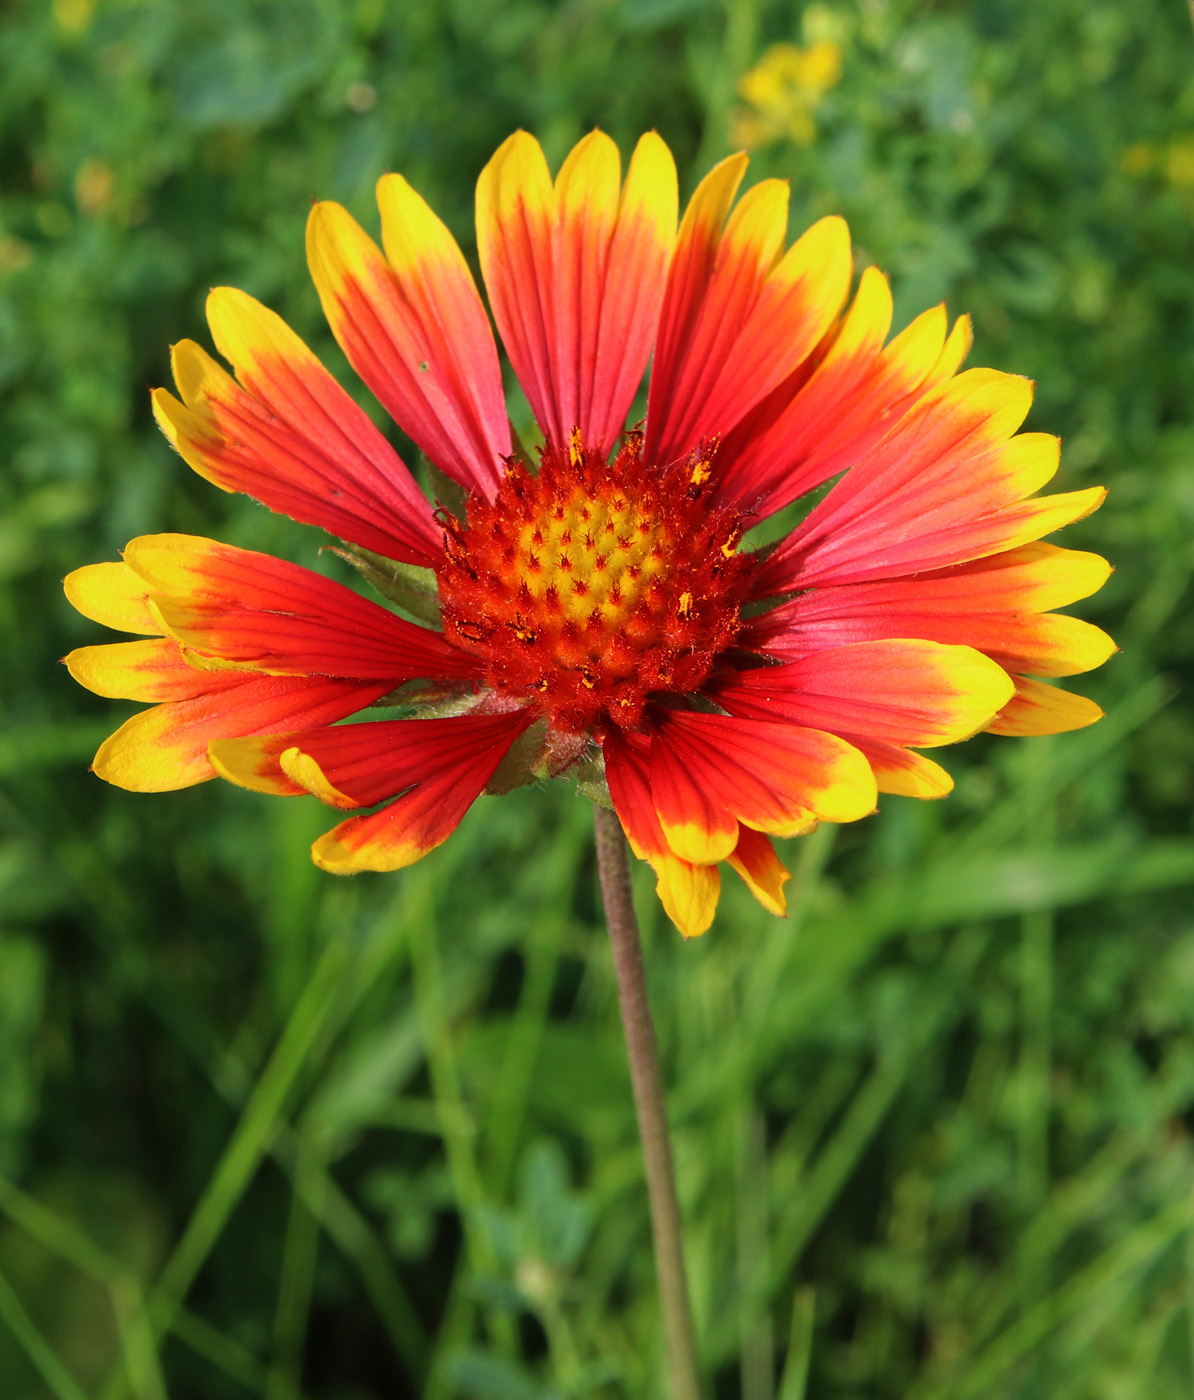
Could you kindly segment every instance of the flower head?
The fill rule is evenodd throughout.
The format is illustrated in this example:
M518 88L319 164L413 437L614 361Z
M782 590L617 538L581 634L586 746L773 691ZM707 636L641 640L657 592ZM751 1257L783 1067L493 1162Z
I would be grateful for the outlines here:
M1099 506L1101 488L1035 499L1058 465L1057 439L1017 432L1032 399L1028 381L988 370L958 371L971 340L965 318L950 330L939 306L887 341L893 306L885 277L867 268L851 301L852 260L845 223L825 218L785 251L787 186L766 180L735 201L747 159L726 159L701 182L677 230L677 184L670 152L654 134L640 140L623 183L616 146L598 132L576 146L553 181L538 143L519 132L500 147L477 186L478 248L493 320L544 438L537 455L516 448L506 414L497 344L468 265L446 228L399 175L380 181L381 249L338 204L317 204L307 231L311 270L332 328L353 366L403 430L465 498L458 510L430 502L381 432L276 315L240 291L218 287L207 301L211 334L232 375L190 340L173 348L177 393L154 391L158 423L187 462L207 479L340 538L343 555L408 616L300 565L200 538L169 533L132 540L121 562L90 565L67 577L67 596L87 616L145 640L79 649L66 659L77 680L102 694L156 702L106 740L93 765L100 777L135 791L175 789L216 776L277 796L307 793L351 814L313 846L314 860L332 872L400 869L445 840L477 797L525 779L569 774L616 809L636 854L653 865L666 911L687 936L709 927L725 860L769 910L783 912L785 874L769 839L870 814L880 791L933 799L951 789L946 771L919 752L987 729L1007 735L1061 732L1099 718L1093 703L1041 681L1097 667L1115 648L1098 628L1050 611L1097 590L1109 572L1104 560L1040 541ZM835 483L777 545L753 549L748 532L802 496ZM338 723L380 704L405 707L405 718ZM626 423L653 355L645 422Z

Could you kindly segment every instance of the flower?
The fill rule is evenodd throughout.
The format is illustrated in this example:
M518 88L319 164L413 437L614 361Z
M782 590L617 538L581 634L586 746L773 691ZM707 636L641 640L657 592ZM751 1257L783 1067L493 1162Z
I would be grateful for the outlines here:
M1102 503L1101 487L1034 499L1058 466L1057 438L1018 430L1033 397L1028 380L986 369L958 372L971 340L965 317L948 333L944 307L927 311L887 344L893 305L885 276L868 267L853 297L850 240L842 219L823 218L785 252L787 185L766 179L734 203L748 160L732 155L702 180L677 230L677 175L666 145L653 133L639 141L623 184L616 145L597 131L577 144L553 182L539 144L521 131L501 145L477 185L477 247L494 321L544 438L536 470L511 438L495 336L465 259L444 225L398 174L379 181L383 252L338 204L316 204L307 227L310 268L332 329L357 373L467 505L432 507L388 441L279 317L239 290L215 288L207 304L212 338L236 377L190 340L172 350L178 396L156 389L153 407L166 437L201 476L346 541L342 554L410 617L297 564L202 538L170 533L133 539L122 560L77 569L64 586L79 612L144 640L81 648L65 659L79 682L104 695L154 702L103 743L93 769L109 782L141 792L179 788L218 775L261 793L312 795L352 814L313 845L314 860L331 872L400 869L443 842L481 792L566 773L616 809L635 853L654 867L665 910L686 936L711 924L724 860L769 910L783 912L786 875L769 839L870 814L878 791L935 799L951 789L949 774L919 752L987 729L1007 736L1061 732L1099 718L1095 704L1042 681L1099 666L1115 645L1093 625L1048 611L1094 592L1110 572L1104 560L1040 541ZM828 482L835 483L777 544L752 549L744 534ZM652 353L644 426L625 428ZM338 723L376 705L405 706L409 717Z
M759 149L784 139L798 146L811 145L817 133L813 115L826 93L840 82L842 69L842 50L840 44L823 38L804 47L788 43L775 43L738 82L738 94L746 105L736 109L732 116L732 138L749 149Z

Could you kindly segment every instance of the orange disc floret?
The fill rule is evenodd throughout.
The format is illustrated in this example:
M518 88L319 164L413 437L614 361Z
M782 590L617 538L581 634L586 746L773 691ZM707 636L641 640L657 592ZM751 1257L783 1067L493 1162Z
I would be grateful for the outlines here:
M641 434L631 433L612 462L574 435L566 449L547 443L537 476L513 459L494 500L471 499L465 523L442 512L447 559L438 572L445 636L479 658L486 683L502 694L528 701L546 716L554 729L578 733L589 729L603 716L623 728L639 727L647 697L657 691L686 694L707 678L717 654L733 643L752 570L752 557L738 552L742 521L736 509L712 505L707 490L714 448L706 446L666 468L643 463Z

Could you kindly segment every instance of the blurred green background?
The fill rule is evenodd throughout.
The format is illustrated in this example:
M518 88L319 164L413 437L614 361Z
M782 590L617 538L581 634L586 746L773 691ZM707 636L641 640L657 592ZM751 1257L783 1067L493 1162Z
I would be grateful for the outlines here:
M203 334L202 297L212 283L242 286L277 308L341 371L304 268L303 223L312 197L339 198L372 228L375 177L400 168L447 219L471 256L472 183L498 141L525 125L556 160L594 124L629 146L655 126L676 151L685 192L736 136L759 145L752 173L791 177L794 232L830 210L849 217L859 258L892 274L899 324L940 298L975 315L975 362L1023 372L1039 383L1031 426L1065 436L1059 490L1105 482L1111 502L1064 538L1114 559L1113 581L1081 611L1116 634L1124 652L1083 685L1109 712L1095 729L1047 740L978 740L945 755L958 791L939 805L887 798L877 819L789 845L793 916L776 922L730 886L712 932L684 946L640 885L649 968L670 1090L693 1287L710 1394L721 1400L1159 1400L1194 1395L1194 732L1185 685L1194 659L1189 583L1194 557L1194 33L1181 0L345 0L10 0L0 19L0 1358L2 1400L448 1397L525 1400L664 1396L645 1198L584 803L563 785L482 801L450 843L402 875L337 881L308 864L307 844L330 820L313 801L276 802L219 784L153 797L111 790L86 772L94 747L131 709L79 691L55 661L72 646L109 639L66 607L59 579L144 531L192 530L314 563L319 537L202 483L152 428L146 387L168 382L168 342Z

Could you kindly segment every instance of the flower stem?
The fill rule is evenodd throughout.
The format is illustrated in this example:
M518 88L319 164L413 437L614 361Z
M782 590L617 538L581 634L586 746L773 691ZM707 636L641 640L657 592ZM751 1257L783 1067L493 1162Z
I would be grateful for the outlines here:
M639 933L632 898L626 840L615 812L595 805L595 833L598 870L613 953L620 1005L648 1189L656 1266L674 1400L701 1400L690 1306L683 1256L681 1224L669 1138L665 1099L656 1041L650 1013Z

